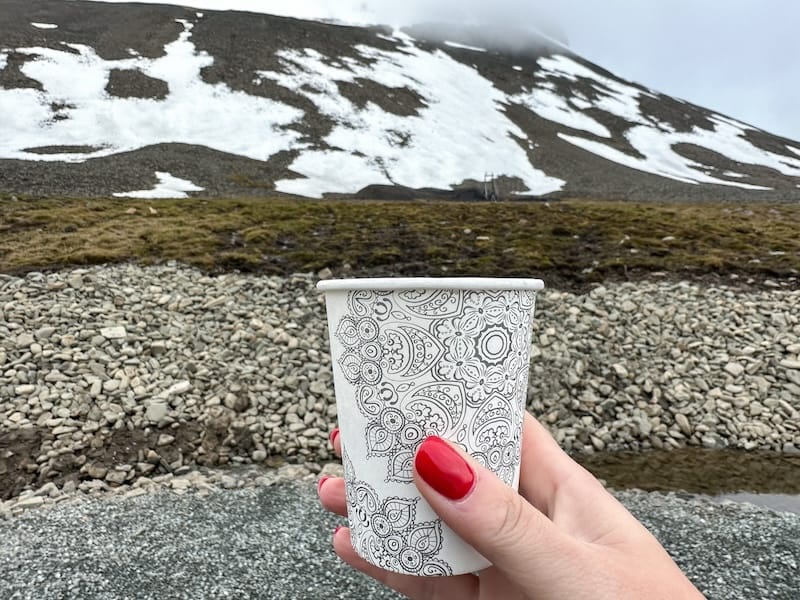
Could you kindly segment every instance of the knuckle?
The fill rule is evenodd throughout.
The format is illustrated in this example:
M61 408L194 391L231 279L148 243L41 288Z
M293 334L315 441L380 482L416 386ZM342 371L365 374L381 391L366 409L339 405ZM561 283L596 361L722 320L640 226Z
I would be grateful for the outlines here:
M510 547L526 538L531 534L530 527L530 522L520 498L513 495L505 495L499 504L496 525L496 530L494 534L496 541Z
M421 587L419 595L415 597L415 600L443 600L443 597L441 593L441 588L436 580L432 581L428 578L423 580L423 584Z

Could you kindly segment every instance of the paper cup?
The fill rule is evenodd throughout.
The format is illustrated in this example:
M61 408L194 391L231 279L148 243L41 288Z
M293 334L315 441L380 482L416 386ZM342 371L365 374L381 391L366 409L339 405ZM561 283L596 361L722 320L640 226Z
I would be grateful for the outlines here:
M535 295L544 283L534 279L445 278L325 280L317 288L325 292L334 380L343 455L349 525L354 549L368 562L394 572L424 576L444 576L475 572L491 564L442 522L419 493L411 478L416 447L429 435L441 436L459 445L514 489L518 488L522 422L525 408L529 366L529 351Z

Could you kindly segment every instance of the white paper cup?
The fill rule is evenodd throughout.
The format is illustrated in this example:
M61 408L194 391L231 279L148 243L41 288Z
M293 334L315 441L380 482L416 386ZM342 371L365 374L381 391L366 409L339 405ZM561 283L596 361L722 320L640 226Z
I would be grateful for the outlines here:
M529 369L529 353L535 294L544 284L538 279L453 278L329 279L318 284L318 289L325 292L334 380L343 456L349 524L354 548L366 561L390 571L421 576L443 576L474 572L491 565L441 521L419 493L412 479L413 460L417 447L428 435L437 435L458 444L510 486L518 488L522 428Z

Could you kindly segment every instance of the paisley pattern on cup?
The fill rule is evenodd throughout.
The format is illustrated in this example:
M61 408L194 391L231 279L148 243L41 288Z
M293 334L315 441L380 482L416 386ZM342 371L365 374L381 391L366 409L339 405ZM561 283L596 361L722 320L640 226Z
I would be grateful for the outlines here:
M427 436L436 435L454 441L509 485L513 484L521 450L521 433L529 370L529 339L536 292L527 290L488 291L444 290L385 292L360 290L348 292L346 313L336 324L333 335L343 348L337 363L346 381L352 386L358 412L366 419L365 438L368 460L381 461L386 481L412 485L413 459L418 446ZM348 510L354 547L367 561L392 571L420 575L449 575L454 571L440 556L444 545L441 520L416 522L418 498L382 497L366 482L357 478L352 463L344 456Z
M416 516L418 498L389 497L381 499L369 484L354 478L352 466L343 451L343 459L345 466L346 488L352 543L357 552L371 563L391 571L424 576L448 576L454 574L451 566L445 561L437 557L443 546L442 523L440 519L417 523Z
M348 297L349 313L337 323L335 335L345 348L338 362L347 381L354 386L359 411L368 421L366 430L368 458L386 458L386 481L411 482L411 460L418 445L430 434L446 437L460 444L480 462L507 483L512 483L521 445L521 416L527 387L529 356L528 342L535 296L533 291L503 291L491 292L434 290L424 292L408 291L397 294L368 291L351 292ZM475 418L467 420L465 406L474 409Z

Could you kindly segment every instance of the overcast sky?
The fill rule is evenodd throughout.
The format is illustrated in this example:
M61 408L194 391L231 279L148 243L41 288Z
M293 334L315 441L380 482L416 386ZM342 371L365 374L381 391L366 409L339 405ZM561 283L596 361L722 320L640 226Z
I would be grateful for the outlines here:
M776 134L800 141L800 0L379 0L144 0L220 9L248 10L308 18L335 18L358 22L369 21L395 25L434 20L505 24L535 27L543 22L557 22L568 38L572 50L624 78L635 80L652 88L736 118Z

